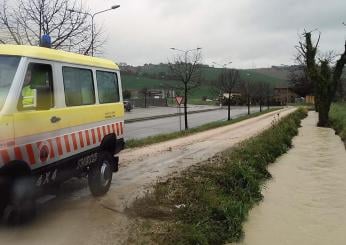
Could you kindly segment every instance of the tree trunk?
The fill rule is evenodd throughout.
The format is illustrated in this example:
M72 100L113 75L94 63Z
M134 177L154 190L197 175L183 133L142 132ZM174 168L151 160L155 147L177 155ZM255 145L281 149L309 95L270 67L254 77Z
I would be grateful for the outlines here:
M269 97L267 97L267 110L271 109L270 108L269 101Z
M232 120L231 119L230 113L231 101L231 93L229 93L228 102L228 121Z
M185 130L188 130L188 120L187 105L187 83L185 83L184 89L184 93L185 97L184 100L184 114L185 126Z
M260 112L262 112L262 99L260 99Z
M318 127L328 127L329 125L329 117L330 103L326 102L320 102L319 107L319 116Z
M251 112L250 111L250 97L248 94L247 99L248 113L249 116Z
M144 107L147 108L147 95L145 93L144 98Z

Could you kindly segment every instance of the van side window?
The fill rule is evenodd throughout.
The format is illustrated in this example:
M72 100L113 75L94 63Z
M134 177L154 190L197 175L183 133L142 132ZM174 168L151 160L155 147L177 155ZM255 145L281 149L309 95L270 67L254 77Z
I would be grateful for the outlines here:
M120 100L118 82L117 74L116 73L100 71L96 72L98 91L99 97L99 101L101 104L119 102Z
M66 106L75 106L88 105L95 104L95 95L92 70L86 69L77 68L69 67L63 67L63 81L64 85L65 95Z
M28 110L48 110L54 106L53 86L53 82L52 69L51 65L45 64L34 63L30 63L27 70L24 81L17 107L19 111Z

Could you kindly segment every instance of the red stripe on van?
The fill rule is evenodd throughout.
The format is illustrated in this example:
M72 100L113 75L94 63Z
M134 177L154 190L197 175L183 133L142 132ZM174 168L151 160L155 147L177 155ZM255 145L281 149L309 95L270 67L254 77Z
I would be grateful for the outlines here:
M116 134L115 124L112 124L112 129L114 134Z
M67 134L66 136L65 134L64 139L66 150L68 153L71 152L70 143L69 142L69 138Z
M34 165L35 163L35 158L33 149L31 144L29 144L24 147L26 147L27 155L29 159L31 165Z
M98 137L98 141L101 142L101 131L99 126L97 129Z
M84 131L86 138L86 143L88 147L91 143L89 134L89 130L85 130L85 133Z
M119 134L120 131L119 130L119 124L117 122L116 125L117 136L119 136L120 132Z
M80 144L81 148L84 148L84 141L83 136L83 132L82 131L78 133L79 135Z
M78 146L75 133L72 133L72 139L74 150L77 150L78 148Z
M2 157L4 164L8 163L10 161L10 157L8 153L7 149L3 150L0 150L0 156Z
M50 138L48 141L50 148L50 158L53 159L55 158L55 154L53 146L52 141Z
M104 137L107 135L106 131L106 127L104 126L102 126L102 129Z
M120 122L121 135L123 135L123 122Z
M62 146L61 139L62 138L58 137L56 139L58 150L58 152L59 156L63 155L63 151Z
M96 144L96 140L95 129L93 129L91 130L92 134L93 144Z
M23 155L22 157L21 149L19 147L15 147L14 149L15 155L16 160L23 160Z

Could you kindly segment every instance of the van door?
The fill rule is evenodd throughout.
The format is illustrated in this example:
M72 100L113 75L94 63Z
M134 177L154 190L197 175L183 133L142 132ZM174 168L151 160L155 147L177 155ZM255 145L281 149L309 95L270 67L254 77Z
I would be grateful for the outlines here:
M14 115L15 143L18 148L19 156L30 165L31 168L38 168L53 161L56 156L56 152L57 150L53 140L59 132L59 128L58 124L61 119L58 115L56 115L54 107L53 64L38 62L33 60L28 64L17 106L18 111Z
M7 163L12 159L10 150L8 149L14 146L13 121L13 120L12 116L8 116L0 115L0 168Z

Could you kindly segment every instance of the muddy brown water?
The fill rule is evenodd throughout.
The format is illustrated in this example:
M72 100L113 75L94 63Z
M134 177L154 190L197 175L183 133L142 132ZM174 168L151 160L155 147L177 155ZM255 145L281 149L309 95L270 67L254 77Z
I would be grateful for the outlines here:
M317 113L311 112L308 118L302 122L302 127L299 132L299 136L294 139L294 148L272 165L269 169L273 176L273 180L268 182L263 192L264 196L264 201L252 210L244 227L245 233L244 240L239 244L246 245L296 245L300 244L307 245L346 245L346 153L344 145L338 136L330 129L316 127Z
M141 148L124 150L120 155L120 171L113 176L112 187L106 196L99 198L91 198L85 180L72 180L65 183L59 196L55 199L38 207L38 215L33 222L22 227L0 227L0 244L12 245L65 245L76 244L80 245L109 244L130 244L134 231L136 222L126 215L125 208L129 206L133 200L147 191L158 180L176 174L192 165L201 163L214 155L227 149L250 137L254 136L271 126L274 121L293 112L296 108L287 108L282 110L270 113L234 124L185 137Z

